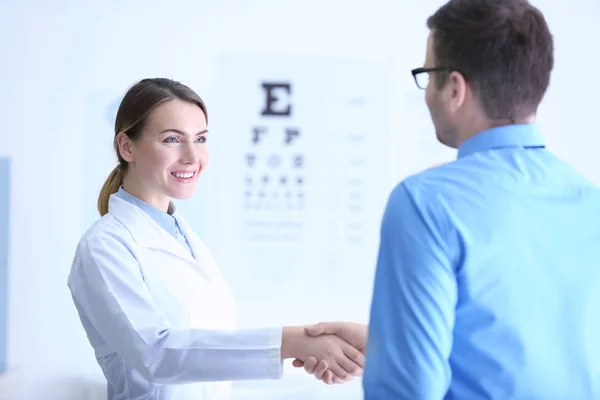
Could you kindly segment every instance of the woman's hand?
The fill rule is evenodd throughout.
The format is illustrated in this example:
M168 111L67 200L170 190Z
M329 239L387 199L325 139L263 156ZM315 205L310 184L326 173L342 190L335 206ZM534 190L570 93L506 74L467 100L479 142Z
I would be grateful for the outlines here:
M351 380L354 376L361 375L364 362L364 354L344 340L335 335L323 334L313 337L306 334L305 327L285 327L283 330L282 351L282 359L291 358L304 362L308 360L312 363L311 357L322 362L333 375L331 382L335 382ZM323 371L325 376L327 371Z
M335 383L340 384L351 380L355 377L351 375L345 381L333 375L332 371L328 369L328 363L323 360L318 361L314 356L310 356L303 362L297 359L293 360L293 367L300 368L304 367L305 371L310 375L314 375L315 378L322 381L326 384L330 385Z
M367 325L347 322L326 322L306 327L305 332L311 336L316 336L326 334L333 334L338 336L360 351L364 354L366 349L368 329ZM314 375L316 379L321 380L326 384L339 383L350 380L353 378L342 380L334 376L332 372L328 368L328 363L324 360L318 360L312 356L303 361L297 359L293 361L293 366L299 368L303 367L308 374Z

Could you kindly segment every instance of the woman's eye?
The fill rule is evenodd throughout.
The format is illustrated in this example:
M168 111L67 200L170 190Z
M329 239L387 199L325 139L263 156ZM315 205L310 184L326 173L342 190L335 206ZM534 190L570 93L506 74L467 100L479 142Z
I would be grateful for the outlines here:
M198 143L205 143L206 141L206 137L202 136L203 137L200 137L197 139Z
M177 138L175 137L170 137L166 139L165 142L170 143L175 143L177 142Z

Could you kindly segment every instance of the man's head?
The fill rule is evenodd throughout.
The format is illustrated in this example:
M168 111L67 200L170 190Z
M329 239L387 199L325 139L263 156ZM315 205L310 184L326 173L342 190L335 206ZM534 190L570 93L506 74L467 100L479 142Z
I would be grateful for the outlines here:
M533 122L539 105L548 87L553 63L553 39L542 13L526 0L450 0L428 19L427 24L430 31L424 68L412 71L419 85L426 89L426 99L439 141L451 147L457 147L467 138L485 129L502 125ZM424 77L429 79L425 88L421 82Z

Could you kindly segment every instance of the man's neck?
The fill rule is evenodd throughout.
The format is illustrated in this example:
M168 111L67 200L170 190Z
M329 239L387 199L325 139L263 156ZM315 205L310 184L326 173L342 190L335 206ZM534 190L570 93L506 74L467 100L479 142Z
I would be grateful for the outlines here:
M459 135L459 140L457 145L457 149L465 141L471 137L476 135L484 131L494 128L505 126L527 124L531 124L536 122L536 115L531 115L531 116L524 118L512 121L506 120L494 120L490 119L482 120L479 124L474 124L468 127L465 127Z

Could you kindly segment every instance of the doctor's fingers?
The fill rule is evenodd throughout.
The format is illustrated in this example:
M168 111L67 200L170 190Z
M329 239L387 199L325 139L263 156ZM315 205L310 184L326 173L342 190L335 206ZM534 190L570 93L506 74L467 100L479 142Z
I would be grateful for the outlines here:
M304 367L306 373L310 374L314 374L316 368L318 364L318 362L317 358L313 356L309 356L303 363L303 367Z
M294 359L292 363L293 366L297 368L300 368L304 366L304 362L298 359Z
M357 376L362 375L362 367L352 360L355 358L352 351L359 351L350 346L344 346L345 342L340 348L339 351L333 352L331 360L327 360L329 364L329 369L339 378L344 381L349 380L353 376ZM351 354L350 358L347 354Z
M365 362L365 355L359 350L350 345L346 345L343 349L346 356L354 362L357 368L354 372L351 372L353 376L362 376Z
M321 380L326 384L330 385L334 383L343 383L344 381L339 378L332 373L332 371L328 370L328 363L323 359L319 361L313 356L309 356L303 363L300 359L295 359L292 363L294 367L299 368L303 367L306 373L314 375L317 380Z
M321 360L315 365L315 369L314 367L312 372L316 379L321 380L328 384L332 384L333 382L333 377L331 371L327 374L329 365L328 365L327 361L323 360ZM328 376L331 377L328 379L324 379ZM314 357L308 357L310 358L308 359L312 358ZM316 362L316 357L315 360Z
M314 363L316 363L316 358L311 356L307 360L308 363L310 359L310 369L315 378L322 381L326 384L330 385L335 383L336 384L341 384L350 381L354 379L354 375L348 374L346 378L342 379L335 375L329 368L328 362L324 360L320 360L316 366L312 368Z
M335 375L331 370L327 369L324 373L321 380L327 385L331 385L335 383L342 383L345 381Z
M342 383L345 381L334 375L332 371L328 369L329 365L326 360L322 359L317 362L316 357L311 356L307 358L304 365L306 372L314 375L317 380L320 380L329 385L336 383Z
M328 370L328 364L324 359L318 361L316 357L310 356L306 360L304 364L305 371L309 374L312 374L318 380L320 380L329 385L333 384L335 381L340 379L336 377L335 380L332 372Z
M364 354L354 347L347 343L344 340L340 347L345 357L341 361L341 366L350 374L354 376L362 376L364 364ZM339 377L345 380L347 377L338 374Z

